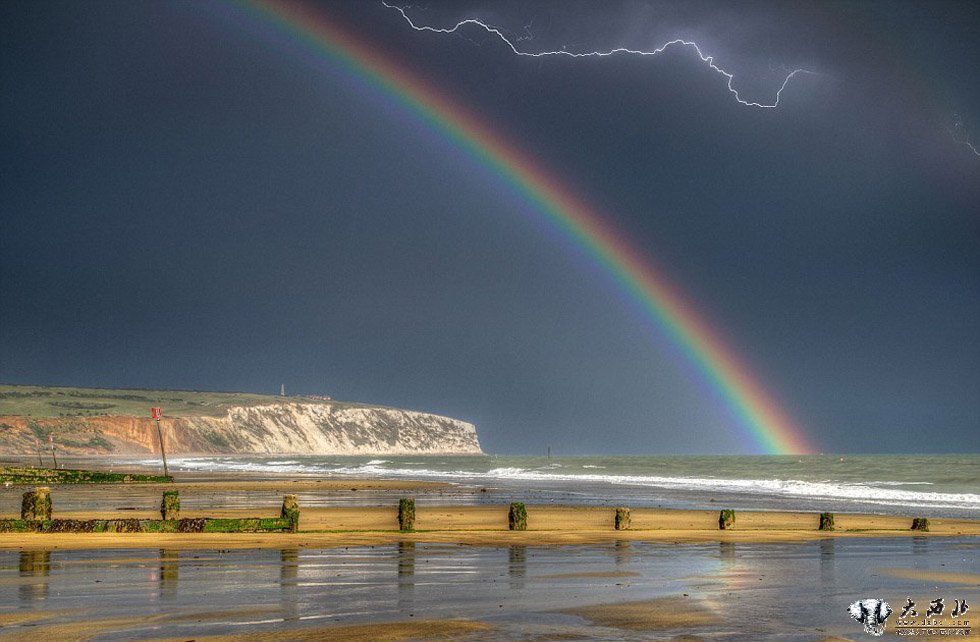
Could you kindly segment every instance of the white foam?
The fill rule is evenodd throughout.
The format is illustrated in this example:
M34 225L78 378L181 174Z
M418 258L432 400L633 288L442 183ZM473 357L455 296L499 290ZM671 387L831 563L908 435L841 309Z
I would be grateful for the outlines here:
M401 477L406 476L466 480L480 480L485 483L494 479L548 482L587 482L612 485L635 486L695 491L726 492L751 495L793 497L812 499L845 500L853 503L975 510L980 510L980 495L967 493L959 494L904 490L879 486L905 486L905 482L874 482L870 483L765 479L726 479L714 478L611 475L590 473L582 474L559 474L513 467L494 468L484 473L469 471L440 471L421 469L380 469L374 465L335 468L330 473L356 476L378 474Z
M188 470L295 473L330 475L431 478L491 484L494 480L506 480L553 483L587 483L680 490L840 501L859 504L980 510L980 494L966 493L943 493L904 489L909 486L933 485L929 482L874 481L850 482L831 480L810 481L789 479L737 479L677 476L673 477L592 473L575 474L552 472L555 468L549 465L537 470L514 467L501 467L482 472L467 470L435 470L423 468L387 468L388 460L376 459L357 465L344 465L338 462L300 463L296 461L278 461L256 462L233 458L189 458L171 459L172 468ZM156 458L131 462L149 466L158 465ZM596 467L584 464L583 468Z

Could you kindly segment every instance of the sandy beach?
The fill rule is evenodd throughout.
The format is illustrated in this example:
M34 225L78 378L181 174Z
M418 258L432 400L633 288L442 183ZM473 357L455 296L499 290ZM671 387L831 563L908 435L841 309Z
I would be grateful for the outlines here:
M862 632L842 611L853 597L882 593L896 604L907 595L980 601L975 563L980 521L932 517L928 533L910 531L911 517L837 513L835 531L819 531L816 513L738 511L734 530L718 530L718 511L632 508L630 530L614 530L615 506L528 504L528 531L508 531L506 498L492 490L428 481L336 478L256 478L238 474L180 475L176 484L52 486L55 518L157 518L162 491L179 489L184 517L276 517L284 494L298 494L301 510L300 533L94 534L2 533L0 543L0 642L44 639L238 642L248 640L624 640L688 640L762 639L784 627L772 602L786 602L800 614L795 634L780 639L806 641L857 640ZM416 532L398 532L397 503L401 497L416 497ZM0 488L0 518L17 518L22 487Z
M0 549L35 547L60 548L143 548L153 546L172 548L245 548L320 547L387 544L407 541L489 545L533 545L588 544L616 541L705 542L790 542L832 537L905 537L980 536L980 520L932 518L928 532L910 531L911 517L856 514L837 514L834 531L818 531L818 514L793 512L738 511L734 530L718 530L718 511L631 508L632 525L629 530L614 531L615 507L528 505L528 531L508 531L508 505L454 505L453 501L478 491L432 481L357 479L241 479L239 475L226 475L219 479L190 479L170 485L90 485L52 488L57 519L159 519L158 498L166 489L179 489L183 506L194 507L181 511L181 517L277 517L282 494L298 494L301 508L300 533L176 534L105 533L88 534L0 533ZM366 494L367 505L305 506L304 495L340 492ZM398 532L397 499L406 496L418 497L415 533ZM0 496L0 518L19 518L19 489L7 488ZM57 510L62 503L75 507L97 502L99 509ZM253 501L256 508L223 508L240 503L242 496ZM108 504L137 504L113 509L100 507Z

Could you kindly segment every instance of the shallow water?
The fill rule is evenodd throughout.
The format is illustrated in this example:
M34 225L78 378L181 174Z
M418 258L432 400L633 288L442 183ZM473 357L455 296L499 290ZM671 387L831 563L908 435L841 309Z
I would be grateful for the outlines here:
M290 627L445 618L481 619L496 628L471 639L528 640L545 634L578 633L592 640L664 640L686 632L710 640L760 639L793 641L816 640L831 634L853 639L868 638L844 610L853 600L882 597L899 610L908 596L924 607L928 601L943 596L951 608L955 598L980 607L980 587L960 577L957 584L889 575L888 568L927 570L949 573L978 573L977 538L904 538L836 539L796 544L684 544L617 542L606 545L478 547L419 543L317 550L174 551L170 550L0 551L0 614L46 612L52 617L31 627L38 639L45 639L46 625L76 621L92 623L115 617L134 617L130 624L112 626L94 639L123 640L286 629ZM681 630L636 631L595 625L560 610L583 605L651 600L672 596L715 614L716 624ZM0 636L27 630L26 624L0 629Z

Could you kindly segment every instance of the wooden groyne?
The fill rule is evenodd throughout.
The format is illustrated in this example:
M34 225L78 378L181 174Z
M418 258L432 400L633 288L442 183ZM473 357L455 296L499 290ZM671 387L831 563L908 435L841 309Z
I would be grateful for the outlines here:
M746 533L810 531L824 536L875 531L918 534L929 531L930 521L924 518L888 518L889 523L881 527L851 524L851 517L826 513L767 513L765 519L760 520L761 513L741 513L736 527L736 511L729 509L718 511L679 511L675 514L627 507L580 507L528 506L519 501L497 506L451 507L433 505L422 508L419 514L414 497L402 497L396 505L318 508L307 511L307 533L345 533L388 532L392 533L530 531L561 533L578 531L632 533L636 536L663 530L686 531L739 531ZM163 492L159 506L160 519L149 519L147 514L101 519L61 519L52 513L57 502L48 487L38 487L22 495L20 519L0 519L0 533L299 533L301 512L296 494L284 494L279 516L253 517L247 509L222 510L221 517L200 516L200 511L192 518L181 517L180 493L173 486ZM556 519L556 510L574 514ZM89 517L71 513L68 517ZM473 520L464 516L477 515ZM945 529L940 520L940 532Z
M298 532L300 512L296 495L285 495L280 518L253 517L235 518L179 518L179 492L173 490L164 492L161 507L161 519L95 519L85 520L52 518L52 502L49 489L44 486L24 493L20 519L0 519L0 533L253 533L279 532L292 533Z
M53 485L70 484L115 484L138 483L173 483L173 476L130 473L118 473L88 470L18 467L2 466L0 470L0 484L23 485L49 484Z

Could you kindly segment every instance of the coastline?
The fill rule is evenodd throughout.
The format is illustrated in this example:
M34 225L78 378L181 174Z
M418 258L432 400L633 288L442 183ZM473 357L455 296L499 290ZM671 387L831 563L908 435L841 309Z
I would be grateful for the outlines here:
M508 504L460 505L455 501L480 492L437 481L362 479L245 479L226 473L219 478L190 475L173 484L55 486L52 491L55 518L64 519L159 519L159 512L151 501L165 490L179 489L185 508L180 517L211 517L232 519L247 517L277 517L282 495L290 492L299 495L301 514L299 533L0 533L0 549L40 548L63 549L131 548L163 547L177 549L227 548L319 548L411 542L445 543L488 546L590 544L620 541L685 542L802 542L825 538L870 537L980 537L980 520L932 518L928 532L909 530L913 516L837 514L835 531L819 531L816 513L773 511L738 511L734 530L718 530L718 510L632 508L630 530L614 530L615 507L528 504L528 531L508 531ZM409 495L418 497L415 532L399 532L397 520L397 499ZM304 492L327 493L340 492L357 497L357 502L325 506L304 506ZM13 500L26 487L5 490L0 519L18 518ZM102 507L107 503L135 503L143 505L111 509ZM57 507L70 496L73 506L65 511ZM86 508L89 499L100 503L100 508ZM132 493L141 493L134 501Z
M55 517L63 519L156 519L163 490L180 490L182 517L277 517L283 494L298 494L301 514L298 533L0 533L0 641L117 639L228 642L251 640L542 640L546 639L649 640L651 632L666 639L707 640L735 629L754 639L765 639L787 625L767 610L777 601L800 616L793 635L778 639L803 642L858 639L861 630L844 613L851 595L882 594L895 606L906 595L980 601L970 560L980 548L980 519L930 518L929 532L910 531L911 516L836 513L836 531L819 531L816 512L738 511L734 530L718 530L718 511L632 507L630 530L614 530L615 507L528 503L528 531L508 531L506 491L407 479L282 477L228 473L180 474L175 484L51 486ZM416 531L398 532L398 499L416 496ZM30 486L0 488L0 518L17 517L18 499ZM761 604L761 615L744 607Z

